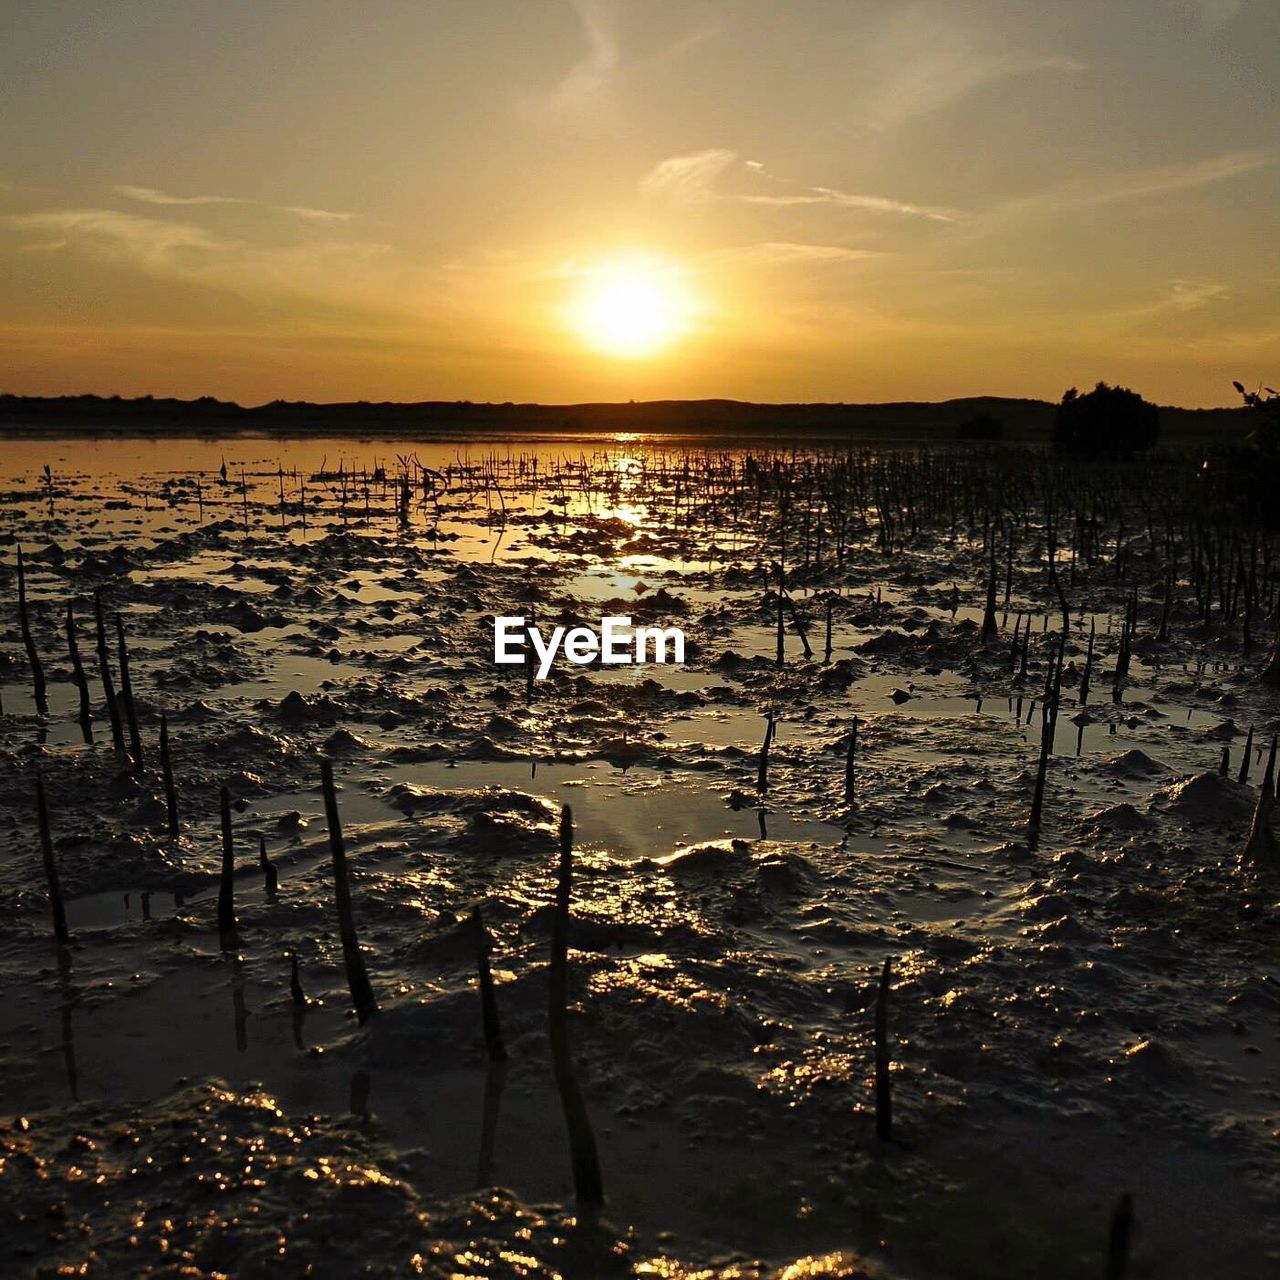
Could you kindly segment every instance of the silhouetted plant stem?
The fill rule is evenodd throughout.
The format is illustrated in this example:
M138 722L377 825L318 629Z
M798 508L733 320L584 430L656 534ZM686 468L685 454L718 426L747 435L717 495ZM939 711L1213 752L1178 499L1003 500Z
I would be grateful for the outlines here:
M1247 783L1249 775L1254 736L1254 727L1251 725L1248 731L1245 745L1242 755L1237 781L1241 784Z
M95 592L96 649L99 669L112 733L113 747L118 754L125 755L126 751L123 729L111 674L109 655L101 594Z
M167 726L167 716L162 713L160 723L159 746L163 782L166 801L169 839L175 840L179 839L180 831L176 793L170 750L170 744Z
M225 938L234 933L236 926L234 907L234 841L231 814L229 790L225 786L220 789L220 808L222 843L222 857L218 907L218 931Z
M121 698L123 702L130 735L131 752L136 770L142 770L145 766L143 749L132 691L127 645L121 615L116 613L115 618L121 686Z
M828 596L825 606L825 638L823 663L829 665L832 655L832 622L833 604L832 599Z
M65 945L69 942L69 934L54 855L43 777L36 774L36 796L38 821L43 863L49 894L54 932L58 942Z
M875 1122L877 1138L887 1143L892 1138L892 1108L891 1057L888 1035L888 1008L891 979L891 958L885 957L875 1003Z
M984 646L992 643L998 635L998 627L996 615L996 565L994 539L991 540L985 610L979 639Z
M18 608L21 633L31 672L35 707L38 715L44 716L48 714L48 706L44 673L35 644L30 624L27 600L24 556L20 545L17 550L17 568Z
M778 566L777 591L776 626L776 647L775 662L777 666L782 667L785 661L784 642L785 631L784 618L785 573L783 564L780 559Z
M1114 1211L1110 1227L1107 1261L1106 1280L1124 1280L1127 1273L1129 1251L1133 1220L1132 1196L1125 1194L1120 1199Z
M493 947L492 939L484 923L479 906L473 908L472 918L477 940L477 961L478 983L481 1000L482 1022L487 1052L490 1062L497 1063L506 1061L507 1055L502 1038L490 960Z
M66 634L69 656L75 681L79 695L79 721L87 743L92 743L92 710L88 683L79 652L75 624L73 604L68 599L66 610Z
M265 836L259 832L259 864L264 876L264 887L267 894L273 897L278 891L278 871L267 855Z
M854 796L855 774L855 762L859 721L856 715L852 720L846 754L844 788L844 796L846 804L852 804Z
M1271 818L1275 805L1275 778L1277 755L1277 738L1273 736L1267 763L1252 821L1250 833L1241 854L1241 862L1245 865L1272 867L1280 864L1280 847L1271 828Z
M757 783L757 790L761 795L768 791L768 762L769 752L775 729L775 712L771 709L767 714L765 735L763 741L758 764Z
M1060 641L1055 658L1048 674L1042 707L1042 737L1029 825L1031 831L1037 831L1041 825L1048 764L1055 736L1065 643Z
M594 1135L587 1110L574 1071L568 1042L567 1019L568 980L568 939L572 878L573 825L571 809L565 805L561 817L555 912L553 919L549 976L548 1027L554 1074L564 1113L570 1149L575 1196L579 1203L591 1206L603 1205L604 1200L603 1183Z
M325 758L321 762L321 774L334 874L335 900L339 921L345 967L353 1002L359 1020L362 1024L377 1011L377 1005L358 942L349 888L345 848L338 812L331 762Z
M1089 690L1092 670L1095 640L1096 636L1096 619L1091 618L1090 633L1085 665L1080 686L1079 700L1081 705L1086 705Z

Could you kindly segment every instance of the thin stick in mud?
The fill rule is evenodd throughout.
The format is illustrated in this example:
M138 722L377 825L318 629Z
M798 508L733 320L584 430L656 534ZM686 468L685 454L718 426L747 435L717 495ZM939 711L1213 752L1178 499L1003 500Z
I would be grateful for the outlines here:
M555 910L552 927L548 1004L548 1029L554 1074L564 1113L570 1149L575 1196L579 1203L588 1206L601 1206L604 1201L603 1183L594 1134L586 1107L574 1070L569 1047L566 1014L568 991L568 939L572 877L573 826L571 808L565 805L561 815Z
M235 932L236 924L234 905L234 840L232 827L229 790L224 786L220 790L220 810L222 841L222 858L217 915L219 933L225 939Z
M855 772L855 763L859 723L858 716L852 718L846 753L844 785L844 798L846 804L852 804L854 796Z
M24 555L20 545L17 550L17 575L19 620L21 633L31 672L35 707L38 715L46 716L49 712L44 673L35 644L31 628L27 600Z
M59 943L66 945L70 939L53 850L50 825L43 777L37 772L36 779L36 804L43 863L49 894L54 933Z
M175 784L170 751L170 743L167 725L167 716L162 713L160 722L159 749L167 812L168 834L171 841L176 841L180 834L180 827Z
M126 754L124 734L112 678L101 593L95 592L96 649L99 669L111 730L114 750L122 756Z
M79 696L79 708L78 717L87 745L93 742L92 728L92 712L89 688L79 651L76 632L73 603L69 598L66 607L66 637L74 681L77 687Z
M117 612L115 616L121 687L121 696L129 729L131 752L136 769L141 770L145 767L143 748L132 691L127 644L121 615Z
M337 805L331 761L321 759L321 774L334 874L335 901L339 922L345 968L352 998L359 1022L363 1024L378 1008L359 946L350 895L346 854Z

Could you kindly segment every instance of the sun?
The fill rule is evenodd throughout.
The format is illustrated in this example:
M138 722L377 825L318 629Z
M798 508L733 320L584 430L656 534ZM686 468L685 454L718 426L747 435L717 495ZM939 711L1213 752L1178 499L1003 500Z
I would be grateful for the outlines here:
M694 308L683 274L674 264L655 257L632 255L604 261L582 271L580 287L569 306L569 325L586 344L605 354L622 359L641 359L655 356L670 347L689 330Z

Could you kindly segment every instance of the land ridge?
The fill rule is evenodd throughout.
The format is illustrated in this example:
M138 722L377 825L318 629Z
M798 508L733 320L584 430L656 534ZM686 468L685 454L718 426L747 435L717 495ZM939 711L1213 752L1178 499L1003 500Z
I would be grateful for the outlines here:
M45 397L0 394L0 431L7 435L69 434L164 435L255 433L282 435L363 435L391 433L402 436L508 432L586 435L625 432L723 437L743 435L772 438L941 440L954 438L958 427L982 414L1000 423L1006 440L1035 443L1048 439L1057 405L1044 400L996 396L964 397L939 401L764 403L728 399L666 400L556 404L456 401L379 402L365 401L322 403L277 400L250 407L208 396L191 399L86 395ZM1170 406L1160 408L1162 440L1175 442L1243 436L1248 428L1247 410L1226 408L1192 409Z

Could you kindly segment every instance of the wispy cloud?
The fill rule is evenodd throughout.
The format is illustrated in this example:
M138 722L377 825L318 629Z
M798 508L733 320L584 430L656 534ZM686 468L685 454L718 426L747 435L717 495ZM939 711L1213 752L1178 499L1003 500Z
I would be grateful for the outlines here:
M829 205L886 214L894 214L943 222L956 221L957 211L944 208L920 205L886 197L850 193L827 187L815 187L798 194L778 194L740 195L735 198L745 203L780 207L814 205Z
M821 205L944 222L955 221L958 215L955 210L876 195L852 193L826 186L817 186L779 191L776 187L794 187L792 183L769 174L762 162L754 160L741 160L734 151L723 148L710 148L699 151L670 157L656 164L639 182L639 191L644 196L680 204L693 204L720 199L752 205L786 208ZM763 178L774 184L775 190L763 193L747 191L719 191L716 184L725 176L736 172L747 181L757 183Z
M192 223L108 209L88 208L49 210L8 215L0 223L18 231L57 237L20 247L48 250L74 249L105 260L129 263L153 277L230 290L247 297L289 295L331 303L383 306L396 297L394 251L390 245L360 241L307 238L294 244L264 245L220 234Z
M550 116L563 122L589 121L608 106L608 94L614 74L620 63L620 50L615 31L618 8L616 0L567 0L578 18L586 43L586 49L548 96L544 106Z
M1280 157L1280 149L1269 148L1235 151L1191 161L1163 165L1091 179L1073 188L1062 188L1059 195L1068 202L1096 204L1181 192L1219 183L1274 165Z
M289 214L311 221L324 222L350 222L356 215L349 212L333 211L305 206L288 205L280 206L240 197L204 194L189 196L174 195L156 188L126 184L116 184L111 189L115 194L132 201L149 205L171 207L225 206L252 206L270 209Z
M868 71L865 83L865 124L880 131L937 111L989 84L1040 73L1074 74L1085 70L1084 63L1069 55L1009 47L999 31L985 31L950 0L919 0L899 7L867 50Z
M711 251L703 256L705 261L743 263L753 265L782 265L802 263L826 264L855 262L878 256L874 251L835 245L797 242L767 241L739 246L733 246Z
M248 202L240 198L214 195L179 196L169 194L155 188L125 184L117 184L111 188L113 192L127 199L142 203L163 206L195 206L237 204L244 204Z
M684 203L695 203L713 198L713 186L719 178L737 164L737 156L734 151L722 148L711 148L697 152L670 157L660 162L643 177L639 184L639 192L646 197Z

